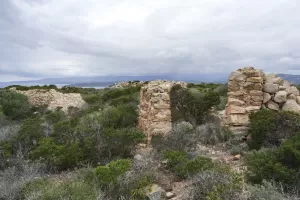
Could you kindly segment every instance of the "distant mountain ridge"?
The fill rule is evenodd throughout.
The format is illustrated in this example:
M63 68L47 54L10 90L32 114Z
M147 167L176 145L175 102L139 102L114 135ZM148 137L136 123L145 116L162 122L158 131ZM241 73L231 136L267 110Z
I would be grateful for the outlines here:
M277 74L277 76L281 77L281 78L290 82L293 84L298 84L296 85L300 84L300 75L284 74Z
M60 85L69 85L81 87L88 87L107 86L111 85L115 83L126 81L132 81L136 80L143 81L157 80L158 79L167 80L182 81L198 83L202 82L221 83L226 83L227 81L228 74L218 73L213 73L209 74L152 74L148 75L120 76L106 76L84 77L73 77L51 78L37 80L19 81L4 82L0 82L0 88L6 87L10 85L24 85L28 86L35 85L47 85L51 84Z

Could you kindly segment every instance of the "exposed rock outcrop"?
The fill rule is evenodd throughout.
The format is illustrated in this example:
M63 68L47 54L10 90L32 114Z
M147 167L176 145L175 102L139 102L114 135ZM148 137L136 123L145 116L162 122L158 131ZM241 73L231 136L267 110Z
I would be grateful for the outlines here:
M123 82L120 82L115 84L109 87L112 88L121 88L132 87L141 86L147 83L148 82L142 81L127 81Z
M25 95L29 98L28 99L29 103L33 106L40 106L47 105L49 110L54 110L59 107L63 110L61 111L67 112L69 107L83 108L86 104L86 102L84 101L79 93L61 93L53 89L48 90L42 89L35 89L24 91L20 91L13 88L9 89Z
M270 109L277 111L282 110L287 111L291 111L300 113L300 94L299 90L288 82L279 77L274 74L265 75L263 71L250 67L246 67L233 72L230 74L228 84L228 103L226 107L225 118L225 123L234 129L237 127L247 127L249 123L249 114L257 111L263 108Z
M170 94L172 87L176 85L180 85L183 87L187 87L187 83L181 82L168 81L160 80L155 81L151 81L147 84L142 87L140 93L140 102L139 109L138 128L146 133L147 141L148 145L151 139L152 135L162 134L164 135L170 133L172 129L171 104Z

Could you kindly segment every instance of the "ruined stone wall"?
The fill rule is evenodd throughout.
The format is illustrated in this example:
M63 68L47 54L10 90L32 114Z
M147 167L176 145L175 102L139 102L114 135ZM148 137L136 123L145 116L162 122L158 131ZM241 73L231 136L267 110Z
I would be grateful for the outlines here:
M247 127L249 124L249 114L257 111L263 108L271 109L277 111L282 110L287 111L300 112L300 97L299 90L295 86L291 86L289 82L282 79L274 74L265 75L265 73L261 70L256 69L252 67L246 67L233 72L230 74L228 82L228 102L225 113L225 124L229 125L232 128Z
M172 87L179 84L183 87L187 87L187 84L183 82L163 81L150 81L149 83L141 88L140 95L139 115L138 122L138 128L145 132L147 139L148 145L150 141L152 136L153 135L162 134L164 135L170 133L172 129L171 105L170 94Z
M48 109L50 110L54 110L59 107L61 107L63 112L67 112L69 107L83 108L86 104L86 102L84 101L79 93L60 93L53 89L48 90L40 89L34 89L25 91L21 91L14 89L16 88L11 88L11 90L15 91L15 92L23 94L27 96L28 100L31 105L36 106L48 105Z

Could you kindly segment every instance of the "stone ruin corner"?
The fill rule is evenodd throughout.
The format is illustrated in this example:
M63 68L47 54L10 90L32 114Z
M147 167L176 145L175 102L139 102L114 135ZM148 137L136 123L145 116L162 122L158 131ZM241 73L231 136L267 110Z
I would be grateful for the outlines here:
M231 73L228 79L228 102L226 106L224 121L224 124L230 127L234 131L247 129L249 122L249 115L263 108L269 109L277 111L281 110L286 111L291 111L300 113L300 96L299 91L296 87L291 85L288 81L282 79L274 74L270 74L266 75L263 71L252 67L246 67L237 70Z

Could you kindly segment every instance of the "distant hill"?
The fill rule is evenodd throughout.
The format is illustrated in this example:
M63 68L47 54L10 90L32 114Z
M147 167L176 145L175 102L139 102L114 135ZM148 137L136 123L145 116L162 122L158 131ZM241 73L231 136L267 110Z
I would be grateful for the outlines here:
M73 77L51 78L37 80L19 81L4 82L0 82L0 88L6 87L10 85L24 85L28 86L37 85L45 85L54 84L60 86L69 85L81 87L103 87L111 85L118 82L127 81L135 81L133 80L145 81L161 79L166 80L183 81L197 83L205 82L208 83L226 83L227 81L228 74L218 73L213 73L209 74L152 74L148 75L122 76L106 76L84 77Z
M283 74L277 74L277 75L285 80L286 80L294 84L298 84L296 85L300 84L300 75Z

